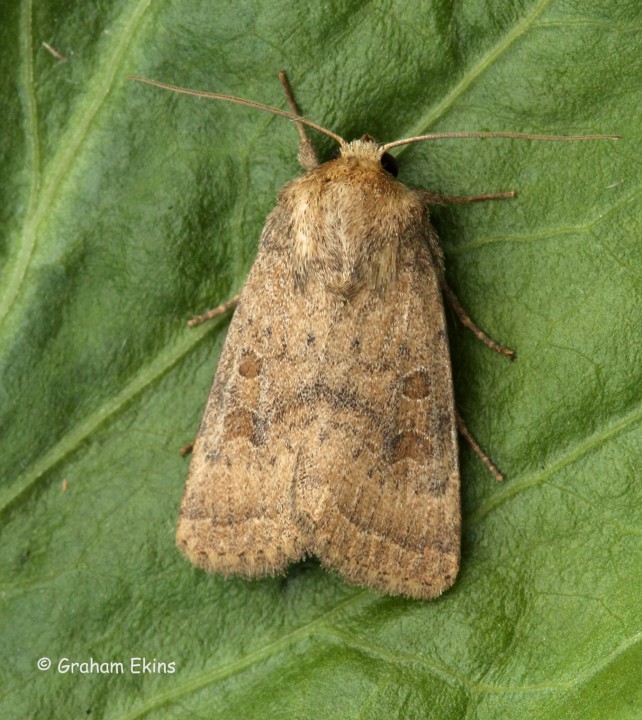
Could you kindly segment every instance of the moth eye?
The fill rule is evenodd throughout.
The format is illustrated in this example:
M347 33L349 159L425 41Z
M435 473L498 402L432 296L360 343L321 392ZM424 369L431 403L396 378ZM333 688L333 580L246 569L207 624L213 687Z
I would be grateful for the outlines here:
M336 148L338 149L335 149L332 155L332 160L335 160L340 158L341 156L341 152L340 148Z
M394 157L389 153L385 152L382 156L380 161L383 169L394 177L397 177L398 173L398 166L396 161Z

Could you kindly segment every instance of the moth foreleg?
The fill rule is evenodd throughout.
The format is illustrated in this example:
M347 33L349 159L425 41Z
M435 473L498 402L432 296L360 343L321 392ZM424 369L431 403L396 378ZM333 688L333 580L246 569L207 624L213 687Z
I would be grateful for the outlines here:
M493 200L511 199L517 196L517 191L513 190L499 193L482 194L473 196L465 196L436 194L430 193L432 204L465 204Z
M298 155L299 162L304 169L308 171L313 169L319 166L319 161L315 150L306 132L304 125L297 122L296 126L300 137ZM278 76L286 95L287 100L293 114L300 116L300 112L297 105L285 71L279 71Z

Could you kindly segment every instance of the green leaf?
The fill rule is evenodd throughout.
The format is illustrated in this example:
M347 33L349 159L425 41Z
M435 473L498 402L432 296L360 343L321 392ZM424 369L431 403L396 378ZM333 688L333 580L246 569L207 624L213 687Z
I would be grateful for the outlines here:
M5 2L0 23L2 67L0 349L0 625L2 629L0 712L3 718L476 718L633 719L642 715L642 577L640 520L642 248L640 241L640 93L642 8L635 2L572 0L296 3L271 0L198 2ZM296 135L290 123L246 108L175 95L125 80L128 73L285 107L275 72L286 67L305 115L350 139L367 132L384 141L437 130L622 134L624 140L581 143L455 140L400 147L400 180L451 195L518 189L517 200L434 210L445 249L450 283L471 315L496 339L518 350L518 361L510 365L453 322L451 338L458 404L471 429L508 477L497 486L467 446L462 448L464 528L462 568L454 588L432 603L385 597L347 585L311 560L293 567L286 577L253 582L210 576L191 568L174 547L174 528L187 465L177 450L194 436L227 326L222 320L190 331L184 320L226 299L241 287L254 255L262 225L283 183L297 174ZM123 673L64 672L60 660L122 662ZM129 666L133 657L158 663L137 675ZM313 137L324 158L333 152L329 138ZM51 658L51 670L38 670L38 658ZM67 59L64 63L42 45L46 42Z

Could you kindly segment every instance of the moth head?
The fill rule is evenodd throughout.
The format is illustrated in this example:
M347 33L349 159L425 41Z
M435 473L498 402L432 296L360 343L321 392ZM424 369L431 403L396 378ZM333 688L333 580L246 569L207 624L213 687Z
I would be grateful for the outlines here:
M359 139L351 142L342 142L334 154L334 159L341 158L354 158L368 162L374 162L380 165L386 173L396 178L398 174L398 166L395 158L381 146L377 142L372 136L366 134Z

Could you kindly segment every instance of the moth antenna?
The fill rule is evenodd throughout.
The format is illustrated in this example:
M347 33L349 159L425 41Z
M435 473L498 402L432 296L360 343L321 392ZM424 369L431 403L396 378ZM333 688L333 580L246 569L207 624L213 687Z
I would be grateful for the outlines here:
M128 79L144 83L170 91L202 98L226 101L243 105L279 116L287 119L307 126L333 139L342 147L346 145L345 140L338 135L327 129L307 119L286 111L257 102L233 96L196 90L188 89L133 75L127 75Z
M518 133L488 132L447 132L441 133L428 134L399 140L384 144L381 147L384 152L392 148L407 144L429 140L452 139L489 138L498 138L543 141L582 141L606 139L622 139L621 135L585 135L573 136L539 135Z

